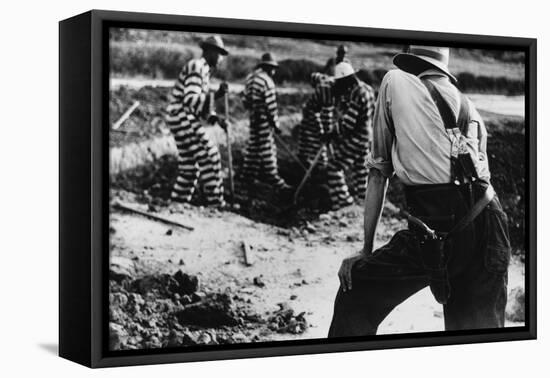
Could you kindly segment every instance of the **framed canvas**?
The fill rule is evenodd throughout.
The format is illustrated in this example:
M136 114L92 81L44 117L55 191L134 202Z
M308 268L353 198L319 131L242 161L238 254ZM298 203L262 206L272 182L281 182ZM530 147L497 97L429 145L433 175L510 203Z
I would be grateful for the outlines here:
M60 22L60 200L59 353L63 357L90 367L100 367L529 339L536 338L536 39L166 15L94 10Z

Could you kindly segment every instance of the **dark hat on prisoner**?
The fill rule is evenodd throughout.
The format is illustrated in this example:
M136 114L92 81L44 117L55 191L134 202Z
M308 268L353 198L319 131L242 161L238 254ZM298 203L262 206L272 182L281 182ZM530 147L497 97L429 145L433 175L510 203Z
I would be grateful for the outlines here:
M337 53L346 54L348 51L348 49L346 45L339 45L337 49Z
M393 58L393 62L397 67L406 72L417 75L428 69L435 68L441 71L449 77L452 82L456 84L457 80L455 76L451 74L448 67L449 61L450 49L447 47L424 46L410 45L407 52L398 54Z
M277 68L279 66L278 64L271 54L271 53L268 52L263 54L259 63L258 64L259 67L262 66L273 68Z
M200 42L200 46L203 50L208 48L213 49L220 53L222 55L228 55L228 51L225 48L223 41L221 37L217 35L213 35L215 36L211 36Z

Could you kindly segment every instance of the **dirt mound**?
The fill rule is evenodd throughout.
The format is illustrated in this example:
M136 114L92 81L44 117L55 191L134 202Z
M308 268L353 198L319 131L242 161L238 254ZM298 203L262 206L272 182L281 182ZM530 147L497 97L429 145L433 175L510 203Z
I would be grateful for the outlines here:
M130 290L138 293L142 295L146 295L151 292L152 292L165 297L171 297L175 295L190 295L196 292L199 288L198 277L186 274L180 270L173 275L166 274L156 275L149 275L132 281L130 285Z
M136 278L132 277L135 267L127 259L114 257L110 272L109 317L109 342L111 350L144 349L227 343L251 342L269 340L268 336L273 328L279 333L303 333L308 327L303 313L294 317L294 311L287 306L276 311L266 317L254 311L249 303L237 295L231 296L231 292L217 293L209 293L201 292L198 278L179 270L173 274L160 274L146 275Z
M206 327L235 326L243 323L243 319L239 314L234 302L228 294L222 293L214 293L203 296L199 302L185 306L185 308L175 314L181 325L196 325Z
M294 310L286 303L278 304L279 308L268 320L270 329L275 331L279 333L286 333L299 334L304 332L307 328L308 324L305 318L305 312L300 313L297 315L295 315Z

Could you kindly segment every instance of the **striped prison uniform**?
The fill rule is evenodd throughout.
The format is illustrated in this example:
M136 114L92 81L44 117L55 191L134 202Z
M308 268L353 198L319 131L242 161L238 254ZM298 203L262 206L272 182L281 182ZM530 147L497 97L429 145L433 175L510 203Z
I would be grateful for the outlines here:
M298 157L305 162L311 163L318 151L323 145L320 138L321 134L331 131L333 127L334 99L332 88L334 81L330 76L315 72L311 75L311 83L313 87L313 95L307 100L303 110L303 116L299 131ZM325 146L317 167L326 167L328 161L326 148Z
M174 137L178 151L178 175L171 196L173 200L180 202L190 202L197 183L201 185L206 201L208 205L223 205L223 191L221 171L221 159L217 146L209 139L201 122L204 114L208 113L208 97L210 74L210 68L205 59L201 58L191 60L184 66L170 94L170 101L168 107L167 123Z
M243 172L243 176L251 182L257 180L272 185L277 189L281 189L287 185L278 173L277 158L277 152L273 134L273 127L278 127L278 115L275 86L271 77L261 68L256 68L246 79L245 89L243 95L244 106L249 110L250 125L249 136L244 157Z
M333 142L334 156L329 160L327 171L330 201L332 209L335 210L353 203L352 194L359 201L363 201L366 193L367 175L366 160L372 133L372 123L375 104L375 97L374 90L364 82L358 81L343 97L337 100L337 107L341 115L338 122L340 138ZM351 196L345 179L344 170L349 170Z

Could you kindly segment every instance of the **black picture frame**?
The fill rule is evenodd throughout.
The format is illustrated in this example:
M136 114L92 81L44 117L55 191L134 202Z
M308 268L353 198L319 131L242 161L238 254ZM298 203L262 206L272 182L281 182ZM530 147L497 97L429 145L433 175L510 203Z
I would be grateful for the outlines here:
M59 146L60 168L59 281L59 356L90 367L101 367L257 357L458 344L532 339L536 338L536 89L537 39L366 28L260 21L93 10L59 22L59 99L60 133ZM138 351L109 352L107 348L108 288L107 278L109 254L108 225L109 214L108 203L109 196L108 129L104 127L108 122L108 30L110 26L151 29L200 31L324 39L367 40L377 42L411 44L418 43L461 47L523 50L526 54L525 106L527 171L526 181L528 197L526 203L526 270L525 327L448 332L433 332L402 335L385 335L347 339L318 339L298 341L286 341L226 346L208 346Z

